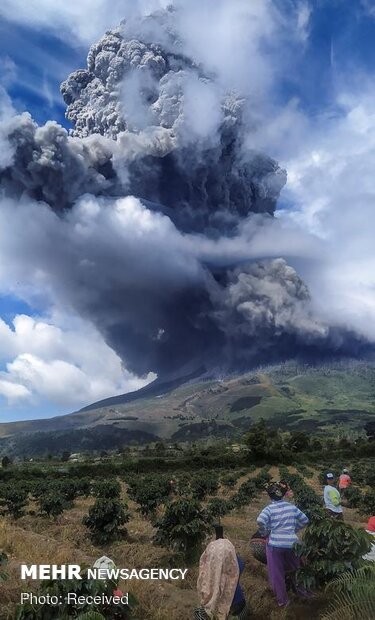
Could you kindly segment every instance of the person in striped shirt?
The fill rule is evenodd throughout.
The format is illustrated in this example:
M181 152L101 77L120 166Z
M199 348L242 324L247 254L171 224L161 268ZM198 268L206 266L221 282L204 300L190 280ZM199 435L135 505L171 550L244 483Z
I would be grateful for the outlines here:
M270 483L266 489L272 502L262 510L257 519L258 527L263 534L268 534L268 540L266 552L269 581L274 592L279 606L283 607L289 604L286 585L286 572L298 570L300 563L299 559L294 552L293 547L298 540L297 532L306 526L309 521L308 517L293 504L286 500L285 495L290 491L288 486L284 481ZM305 596L305 591L300 593Z

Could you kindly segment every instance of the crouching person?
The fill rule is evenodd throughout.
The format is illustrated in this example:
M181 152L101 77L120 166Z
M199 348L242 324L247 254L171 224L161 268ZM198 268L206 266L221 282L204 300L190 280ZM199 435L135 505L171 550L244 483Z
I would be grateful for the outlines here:
M258 515L257 521L260 532L265 535L269 535L266 551L269 581L280 608L289 605L286 582L287 573L299 569L300 561L294 552L293 547L298 540L296 532L306 526L309 521L307 516L294 505L284 499L289 490L288 484L281 482L268 484L266 490L272 502ZM296 589L297 593L303 596L307 595L307 591Z
M245 620L247 613L246 603L242 589L239 583L239 579L244 567L244 562L236 553L234 546L229 540L223 537L222 527L217 527L216 532L216 540L208 544L200 559L197 586L200 607L194 610L194 620L226 620L233 617L239 620Z

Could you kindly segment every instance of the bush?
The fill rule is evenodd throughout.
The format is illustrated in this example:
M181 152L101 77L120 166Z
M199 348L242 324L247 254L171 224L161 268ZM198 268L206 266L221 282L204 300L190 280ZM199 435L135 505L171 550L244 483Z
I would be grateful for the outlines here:
M363 494L358 506L360 513L369 516L375 515L375 491L371 490Z
M92 486L90 478L86 477L75 481L77 493L78 496L86 497L90 496L92 490Z
M249 449L248 458L250 461L259 462L263 461L274 463L284 459L284 457L289 459L292 453L287 447L283 445L283 440L279 431L268 426L264 420L260 420L257 424L252 425L244 440Z
M231 498L230 503L230 507L237 508L243 507L249 503L260 491L264 489L265 485L271 480L271 476L268 472L268 466L263 468L256 477L248 479L248 480L241 484L236 494Z
M195 560L211 526L211 519L207 512L203 510L199 502L195 500L178 499L167 506L165 514L156 524L157 530L154 540L155 543L164 547L172 549L182 554L187 562Z
M207 512L214 518L219 518L223 516L228 513L231 508L231 504L224 499L216 498L212 498L208 503L207 508Z
M286 467L280 466L280 473L284 481L288 483L293 492L294 496L295 504L308 516L310 520L318 520L324 517L325 513L322 504L321 497L317 495L313 489L309 486L299 474L293 474L288 471Z
M240 507L245 505L249 503L251 499L253 499L257 494L257 488L255 484L254 480L250 479L241 484L236 494L232 498L232 502L235 507Z
M355 464L351 469L351 474L352 480L361 484L367 485L371 487L375 487L375 470L373 461L360 461Z
M8 513L15 519L19 518L25 514L25 509L28 502L28 491L22 487L4 486L0 492L1 496L1 503L5 508Z
M297 581L306 588L312 590L324 586L330 581L349 569L356 569L363 564L362 556L370 551L371 545L371 536L364 530L354 528L348 524L328 518L322 518L311 523L305 530L302 542L296 545L297 554L303 557L306 564L297 571Z
M148 475L143 478L134 480L129 483L128 495L140 506L140 511L143 516L154 516L157 508L170 494L170 488L168 478L157 475Z
M203 500L207 495L211 495L216 493L218 489L218 476L212 473L207 472L193 477L190 486L193 497L199 500Z
M226 474L221 477L221 483L225 486L231 487L235 486L237 480L237 476L236 476L232 474Z
M83 523L89 530L92 541L97 544L103 545L111 542L126 534L126 530L122 526L129 521L129 514L127 510L127 505L123 502L117 499L109 499L99 497L90 509L88 514L83 519Z
M6 469L5 468L9 467L12 463L11 459L6 455L1 459L2 468Z
M39 498L39 504L40 512L50 517L54 517L54 519L61 515L66 507L66 501L63 496L56 493L49 493L44 495Z
M49 492L50 487L50 483L44 481L42 482L37 481L33 481L31 485L31 494L34 499L34 500L38 501L39 497L40 498L45 494Z
M97 481L94 485L93 489L93 493L94 497L101 498L105 498L112 499L119 498L121 494L121 487L119 482L115 479L104 480Z
M186 473L179 473L177 477L178 478L174 478L176 481L174 492L178 495L182 496L186 496L186 493L187 489L190 489L190 485L192 477L190 473L184 472Z
M260 490L260 489L264 489L267 483L271 481L272 477L268 472L268 467L262 469L259 473L253 480L256 488Z
M361 502L362 496L362 494L359 488L355 487L350 487L346 488L344 493L342 493L343 496L344 497L349 508L358 508Z
M307 452L310 447L310 437L305 433L301 431L292 431L289 439L287 443L287 446L292 452L299 453Z
M74 506L74 501L78 495L78 490L76 482L73 480L59 480L57 481L53 481L47 485L45 492L39 496L39 499L43 499L43 498L46 493L50 497L54 495L63 501L64 505L64 508L70 508Z
M304 465L302 464L297 464L297 469L299 474L306 478L311 478L314 476L314 472Z

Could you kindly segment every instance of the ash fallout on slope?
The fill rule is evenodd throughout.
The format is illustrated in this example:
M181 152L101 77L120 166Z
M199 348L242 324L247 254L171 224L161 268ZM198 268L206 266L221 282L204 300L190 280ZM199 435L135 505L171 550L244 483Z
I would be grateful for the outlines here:
M298 355L351 354L362 346L360 339L338 327L326 325L312 314L308 290L293 268L280 258L253 262L250 237L243 239L243 224L253 222L254 230L271 221L279 194L286 180L286 174L272 158L245 149L242 138L248 122L248 97L225 90L215 74L187 55L182 38L174 32L175 10L165 10L142 19L129 20L107 34L88 51L87 68L73 72L60 87L73 128L70 133L51 120L39 128L27 113L5 119L0 128L2 151L0 178L3 197L2 212L11 224L8 236L9 260L17 278L17 263L25 278L43 273L43 283L55 303L68 305L98 328L110 346L118 353L128 369L142 376L153 370L160 378L189 364L231 370ZM235 243L238 236L243 246L241 261L217 259L229 240Z

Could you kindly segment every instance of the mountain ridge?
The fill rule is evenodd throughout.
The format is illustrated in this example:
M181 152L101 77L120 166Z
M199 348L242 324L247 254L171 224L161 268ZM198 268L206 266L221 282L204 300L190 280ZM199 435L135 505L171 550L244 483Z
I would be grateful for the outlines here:
M143 443L160 440L176 442L194 441L210 437L240 438L254 422L265 419L269 425L287 431L299 430L310 433L363 433L365 424L375 418L375 361L347 361L320 365L302 365L292 362L261 368L241 375L224 378L209 378L195 371L185 376L186 381L155 382L137 393L113 398L123 400L114 404L112 399L106 399L64 416L48 419L0 424L0 453L26 454L47 453L53 449L92 450L121 446L131 443Z

